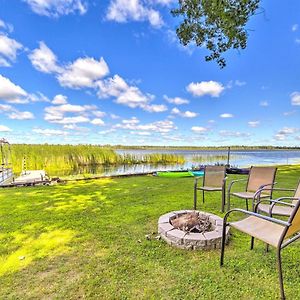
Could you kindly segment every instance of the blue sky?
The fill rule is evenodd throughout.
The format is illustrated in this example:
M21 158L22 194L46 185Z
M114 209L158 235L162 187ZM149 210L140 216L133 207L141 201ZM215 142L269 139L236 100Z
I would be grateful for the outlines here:
M207 53L205 49L192 46L184 47L179 44L174 32L179 20L170 16L170 8L176 7L177 1L164 0L0 0L0 136L14 143L73 143L147 145L190 145L194 146L227 145L269 145L298 146L300 142L300 1L294 0L288 1L285 5L272 1L261 1L264 12L253 17L247 26L249 30L248 48L243 51L231 51L225 55L227 67L220 70L215 62L205 62L204 57Z

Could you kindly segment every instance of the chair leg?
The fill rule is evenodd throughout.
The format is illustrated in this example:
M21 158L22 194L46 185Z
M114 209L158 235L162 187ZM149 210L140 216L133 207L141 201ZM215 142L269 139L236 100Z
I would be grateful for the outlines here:
M222 202L221 211L224 212L225 205L226 199L226 193L225 195L226 192L224 188L222 190Z
M202 194L203 197L202 198L203 200L203 204L205 201L204 193L205 194L203 189Z
M251 237L251 241L250 250L253 250L254 246L254 237Z
M198 209L197 208L197 189L195 186L194 191L194 210Z
M281 251L280 246L277 250L277 259L278 271L280 288L281 298L283 300L285 300L284 286L283 283L282 266L281 259Z
M246 199L246 209L248 212L249 208L248 203L248 199Z
M266 244L266 252L269 252L269 244Z
M231 210L230 209L230 192L228 192L227 199L227 211Z
M223 266L224 262L224 253L225 249L226 235L226 226L227 226L226 222L223 221L222 237L221 246L221 253L220 262L220 266Z

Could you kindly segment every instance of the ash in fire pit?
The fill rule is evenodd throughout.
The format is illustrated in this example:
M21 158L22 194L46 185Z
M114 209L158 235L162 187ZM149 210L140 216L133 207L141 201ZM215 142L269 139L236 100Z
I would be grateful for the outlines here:
M222 218L210 213L192 210L182 210L168 213L161 216L158 221L158 231L162 239L171 245L183 249L202 249L204 250L217 249L221 247L221 242L223 223ZM229 235L229 226L226 229L226 241Z
M179 229L186 232L192 232L197 233L208 232L214 230L214 229L211 222L209 218L209 216L201 214L198 212L190 212L192 213L187 213L180 216L176 214L176 218L170 220L171 224L175 227L173 228Z

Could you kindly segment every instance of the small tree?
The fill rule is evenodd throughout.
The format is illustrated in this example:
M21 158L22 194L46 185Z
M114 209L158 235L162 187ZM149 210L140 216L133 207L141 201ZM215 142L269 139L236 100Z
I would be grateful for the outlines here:
M185 46L193 42L198 46L204 46L210 51L209 55L205 56L206 61L215 60L221 68L226 67L226 62L221 54L230 49L245 49L247 45L247 32L245 26L249 19L258 10L260 0L179 0L179 7L171 11L174 17L183 17L183 21L176 30L177 35L181 43Z

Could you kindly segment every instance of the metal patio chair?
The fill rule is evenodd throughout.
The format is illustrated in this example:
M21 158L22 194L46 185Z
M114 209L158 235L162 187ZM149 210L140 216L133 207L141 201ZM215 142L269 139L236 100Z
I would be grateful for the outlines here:
M293 198L294 203L287 203L280 200L281 198L275 200L269 200L272 204L272 208L276 207L276 205L284 205L292 208L292 211L287 221L280 220L272 217L259 214L256 212L259 204L255 208L255 212L251 212L243 209L233 209L227 212L223 220L222 242L220 264L222 267L224 263L224 254L226 238L226 227L230 226L251 236L251 250L253 249L254 243L254 237L276 248L277 256L277 263L278 269L281 299L285 299L282 270L281 254L281 250L293 242L300 238L300 198ZM233 212L241 212L247 215L247 217L241 220L233 222L227 222L227 217Z
M229 184L228 191L228 195L227 200L228 210L230 210L230 201L231 196L234 196L246 200L246 207L249 211L248 199L252 199L252 207L254 210L254 205L256 200L260 200L262 198L272 198L272 189L275 183L275 179L277 168L275 167L260 167L252 166L247 179L234 180ZM239 192L230 192L234 184L242 181L247 181L245 191ZM271 188L267 189L268 185Z
M285 205L276 205L276 206L272 203L270 203L268 199L262 199L264 200L260 200L257 204L257 210L258 212L262 212L271 216L275 215L282 216L290 216L292 212L293 208L289 206ZM293 204L296 204L297 200L294 199L296 198L300 198L300 179L296 188L297 189L279 188L273 188L273 191L294 191L294 195L291 197L282 197L281 196L280 201L289 201ZM268 204L263 204L263 202L269 202Z
M225 200L226 190L225 192L226 176L226 167L224 166L206 166L204 170L204 173L202 186L199 186L199 182L200 177L195 178L194 189L194 210L196 210L197 206L197 192L198 190L202 190L202 196L203 204L205 200L204 193L207 192L216 192L220 191L222 192L221 205L222 212L224 212Z

